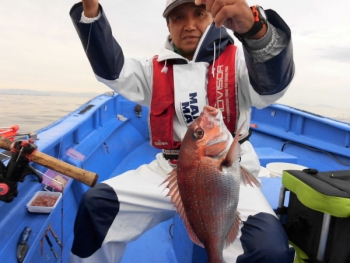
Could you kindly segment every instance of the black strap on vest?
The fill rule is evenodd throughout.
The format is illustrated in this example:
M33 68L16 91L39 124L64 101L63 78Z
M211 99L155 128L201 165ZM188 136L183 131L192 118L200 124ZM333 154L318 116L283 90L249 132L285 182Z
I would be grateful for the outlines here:
M176 149L164 149L162 150L163 154L163 157L167 160L176 160L178 159L178 155L180 150L180 147ZM243 144L246 140L247 142L252 134L252 131L253 130L249 129L248 133L249 134L240 140L239 141L240 144ZM234 136L235 136L235 134L231 134Z
M250 128L248 131L248 135L243 138L240 140L239 141L240 144L242 144L246 141L249 141L249 137L250 138L252 134L252 130ZM232 134L233 138L235 135L236 134Z
M163 157L167 160L177 160L178 158L179 153L180 149L180 147L176 149L165 149L161 150L163 151Z

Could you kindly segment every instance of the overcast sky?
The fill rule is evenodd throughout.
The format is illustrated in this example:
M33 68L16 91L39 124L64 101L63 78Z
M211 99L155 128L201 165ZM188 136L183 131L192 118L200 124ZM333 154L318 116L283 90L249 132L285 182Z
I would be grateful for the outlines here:
M97 81L94 76L69 16L69 10L76 1L60 0L1 0L0 15L2 22L0 26L0 89L17 88L32 89L42 91L101 92L108 91L107 87ZM281 0L262 0L255 2L248 0L249 5L259 4L266 9L273 9L278 12L291 28L296 66L296 74L287 94L279 102L296 107L300 103L315 105L324 104L350 109L350 14L350 0L295 0L291 1ZM112 27L114 35L122 47L125 55L135 57L149 57L155 54L164 43L167 32L166 24L162 14L165 4L165 0L100 0Z

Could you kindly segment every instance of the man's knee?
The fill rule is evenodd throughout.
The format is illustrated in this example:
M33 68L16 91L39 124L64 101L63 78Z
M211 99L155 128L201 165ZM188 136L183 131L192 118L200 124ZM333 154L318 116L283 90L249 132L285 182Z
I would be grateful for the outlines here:
M84 193L80 202L74 227L74 234L75 236L72 248L72 253L80 257L89 257L100 248L108 232L108 231L119 211L119 200L114 190L108 184L100 183L95 186Z
M83 195L80 204L81 209L82 207L90 211L92 211L96 209L101 210L101 208L113 208L110 210L115 210L119 211L119 201L117 196L113 188L106 184L102 183L101 183L87 190Z
M264 263L292 263L294 259L294 255L295 253L293 248L289 248L289 246L282 243L279 244L278 241L270 242L264 242L264 240L260 240L263 244L260 248L258 247L256 251L256 254L260 255L260 259L255 262Z
M288 238L279 220L273 215L265 213L260 213L253 216L249 216L241 230L242 232L241 241L244 252L245 253L237 258L237 263L243 262L276 263L289 263L293 262L294 255L293 251L289 249Z

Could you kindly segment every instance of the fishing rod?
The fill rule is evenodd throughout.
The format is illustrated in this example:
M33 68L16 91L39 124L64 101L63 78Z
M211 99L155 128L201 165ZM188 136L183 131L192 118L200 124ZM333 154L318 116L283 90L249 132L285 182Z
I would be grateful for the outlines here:
M26 175L33 174L38 177L40 183L42 178L29 163L31 161L81 182L88 186L93 187L96 183L98 179L98 174L82 169L43 153L38 150L33 140L24 140L12 141L4 136L0 136L0 148L11 152L11 158L6 168L1 161L0 163L0 200L4 199L3 201L11 202L16 195L17 189L17 183L23 181ZM9 195L10 199L6 199Z

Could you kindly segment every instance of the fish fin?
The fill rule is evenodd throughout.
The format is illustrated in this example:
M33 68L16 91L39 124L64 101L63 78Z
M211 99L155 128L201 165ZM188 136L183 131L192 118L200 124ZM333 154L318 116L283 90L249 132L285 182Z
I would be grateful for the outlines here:
M181 210L182 210L180 214L180 218L181 217L183 221L187 231L190 238L195 244L204 248L204 247L203 243L199 240L193 229L188 220L187 216L183 207L183 205Z
M241 165L241 179L244 185L246 186L248 183L251 187L255 187L254 186L253 184L258 187L261 187L261 185L257 178L248 171L243 167Z
M166 184L165 188L169 188L169 191L167 195L171 197L171 201L174 205L177 211L176 211L182 219L189 235L190 239L196 244L203 247L205 246L200 242L198 238L194 232L188 220L182 201L179 191L178 187L177 178L177 171L175 167L169 174L169 175L160 185Z
M230 166L234 163L237 158L239 158L241 152L240 152L239 135L245 123L245 121L244 121L237 131L236 134L224 161L223 164L226 166Z
M177 171L175 167L169 174L169 176L159 185L164 185L162 184L166 183L165 189L168 188L169 190L169 191L166 196L170 196L171 199L170 200L174 205L176 208L180 205L179 204L177 200L181 200L181 198L179 198L179 193L177 179Z
M235 219L233 223L232 227L225 241L225 248L229 246L236 238L238 234L239 228L239 227L241 220L239 212L236 209L235 214Z
M163 185L164 183L168 183L167 184L165 188L168 188L168 184L173 180L175 180L177 176L177 171L175 167L168 175L168 176L159 186Z

